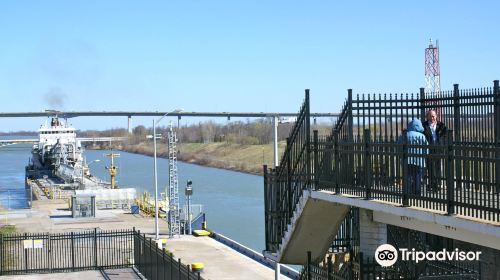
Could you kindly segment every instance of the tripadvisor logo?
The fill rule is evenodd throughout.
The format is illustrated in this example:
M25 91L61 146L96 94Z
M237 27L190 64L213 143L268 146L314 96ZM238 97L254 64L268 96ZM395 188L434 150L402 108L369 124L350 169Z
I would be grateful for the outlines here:
M398 252L395 247L389 244L383 244L378 247L375 252L375 259L377 263L384 267L391 266L397 261L398 257Z
M422 251L416 251L414 248L410 250L406 248L400 248L398 252L395 247L389 244L383 244L378 247L375 252L375 259L379 265L385 267L394 265L398 259L405 261L413 261L417 263L425 260L432 261L436 260L441 261L479 261L479 257L482 252L478 251L471 251L467 252L457 249L450 251L443 249L439 251L430 251L426 252Z

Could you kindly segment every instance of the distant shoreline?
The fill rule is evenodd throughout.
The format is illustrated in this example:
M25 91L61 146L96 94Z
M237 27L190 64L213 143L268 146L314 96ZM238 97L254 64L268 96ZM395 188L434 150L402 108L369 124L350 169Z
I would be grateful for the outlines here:
M178 147L179 151L177 155L179 161L190 163L202 166L217 168L249 174L262 176L264 163L272 167L272 147L270 144L266 145L247 145L220 143L192 143L180 144ZM127 145L95 146L87 147L87 149L113 149L140 155L153 156L153 151L152 144L143 142L137 144ZM161 147L157 149L157 157L168 159L168 152L166 147Z

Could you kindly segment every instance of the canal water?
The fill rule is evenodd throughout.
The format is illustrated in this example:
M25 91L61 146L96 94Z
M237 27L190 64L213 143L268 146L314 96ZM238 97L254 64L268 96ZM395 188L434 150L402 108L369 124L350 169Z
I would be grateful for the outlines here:
M263 179L259 176L220 169L201 166L182 162L178 162L179 191L181 208L186 202L184 192L187 180L192 180L194 189L191 204L202 204L207 216L208 227L237 241L259 252L264 249L264 220ZM88 150L84 152L87 162L101 160L90 165L91 174L109 181L109 176L105 168L109 163L109 159L104 155L112 152L121 154L119 158L115 160L118 168L117 183L121 188L130 187L135 187L139 193L146 191L154 194L153 158L146 156L117 151L95 150ZM26 202L24 188L24 168L30 156L30 145L13 146L0 148L0 202L4 208L21 208L26 207ZM159 192L165 192L168 182L168 160L158 158L158 182Z

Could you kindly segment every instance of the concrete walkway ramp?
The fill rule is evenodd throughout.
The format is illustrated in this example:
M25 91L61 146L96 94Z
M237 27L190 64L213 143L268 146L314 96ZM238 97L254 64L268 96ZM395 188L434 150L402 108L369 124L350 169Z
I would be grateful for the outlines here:
M286 232L279 250L277 256L280 263L293 264L307 264L307 251L311 251L312 261L319 261L324 257L351 206L310 198L310 191L306 190L299 202L296 210Z

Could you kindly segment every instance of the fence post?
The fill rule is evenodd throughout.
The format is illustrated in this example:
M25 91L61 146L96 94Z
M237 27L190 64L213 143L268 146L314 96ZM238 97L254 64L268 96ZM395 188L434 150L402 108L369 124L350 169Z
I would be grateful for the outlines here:
M364 279L364 262L363 253L361 252L359 252L359 263L358 268L359 266L358 276L359 274L359 279L362 280ZM351 275L353 274L351 269Z
M494 80L493 94L494 94L494 111L495 133L495 145L496 149L495 154L495 158L497 159L495 163L496 179L495 177L496 182L495 182L497 192L500 191L500 161L498 160L500 157L500 150L499 152L500 146L500 95L499 80Z
M177 266L178 272L178 280L182 280L181 273L181 260L182 259L178 258L178 268Z
M339 134L338 130L335 130L333 134L334 148L334 170L333 174L335 187L335 193L338 194L340 193L340 186L339 182L340 170L340 165L339 160L340 162L339 151Z
M159 250L158 243L156 243L157 240L155 240L155 248L154 253L156 255L155 262L155 269L156 279L159 279L159 273L160 261L159 263L160 254Z
M353 127L353 108L352 89L348 89L348 112L347 116L348 124L348 132L347 139L349 144L352 145L354 144ZM347 169L345 169L349 172L346 174L354 174L354 153L348 153L347 156ZM353 176L347 176L347 183L351 188L352 186L354 181Z
M166 252L166 249L164 248L162 248L162 264L165 264L166 260L165 258L166 254L165 250ZM163 279L167 279L167 274L166 276L167 270L166 266L164 267L163 268Z
M94 266L96 270L98 268L97 251L98 253L97 242L97 228L94 228L94 258L95 256L94 262Z
M292 217L292 208L293 210L292 201L292 188L291 167L291 156L290 139L286 137L286 149L287 157L286 161L287 167L287 183L286 187L287 199L287 204L288 204L286 209L287 217Z
M305 279L310 280L312 279L311 274L311 251L307 251L307 278Z
M314 169L313 173L314 181L314 190L318 190L319 188L319 177L320 173L319 166L319 158L318 139L318 131L314 129L313 133L314 153Z
M306 101L305 113L306 131L306 163L307 161L306 170L306 186L309 186L309 189L312 182L312 174L311 169L312 171L311 160L311 148L310 127L310 98L309 89L305 89Z
M52 247L51 234L49 233L48 232L47 237L47 256L48 261L47 259L49 273L51 272L52 266L51 257Z
M331 280L332 278L332 262L331 264L332 259L332 255L330 253L327 258L327 280Z
M426 109L425 107L426 103L425 92L425 88L421 87L420 90L420 119L424 120L425 119Z
M169 256L170 258L170 262L169 260L170 266L170 278L168 279L173 279L173 269L174 261L173 254L174 253L170 252Z
M140 239L140 230L139 230L135 233L134 238L135 242L134 243L134 251L138 250L137 254L134 254L134 264L137 266L141 266L141 254L143 251L143 245ZM135 258L135 255L137 255L138 259Z
M447 157L446 170L446 174L447 196L447 206L448 210L447 212L449 215L454 214L454 203L455 205L454 196L455 182L453 174L453 162L454 158L453 151L453 130L447 130L447 149L446 153Z
M76 270L75 269L75 260L74 243L74 233L72 230L71 235L71 250L72 266L72 271Z
M365 181L364 179L365 185L365 199L368 199L367 200L371 199L372 172L370 148L371 135L370 129L365 129L364 132L364 149L365 147L364 161Z
M461 132L460 125L460 107L459 84L454 84L453 96L454 114L454 133L454 137L455 141L460 141L460 130Z
M24 251L24 255L25 271L26 275L28 272L28 251L25 247ZM27 234L26 232L24 235L24 240L27 240L28 239Z
M268 170L267 165L263 165L264 188L264 206L265 214L264 212L265 224L265 249L269 251L270 249L268 245L269 237L268 238L269 233L268 224L268 215L270 211L268 203L268 192L269 194L268 187L269 189L268 182Z
M402 162L401 162L403 169L402 179L403 193L402 206L408 206L408 195L409 191L408 178L408 153L407 148L408 144L407 137L407 132L408 131L404 130L402 136Z
M500 143L500 97L499 80L495 80L493 81L494 85L493 87L494 103L494 112L495 132L495 140L496 144Z
M348 112L347 116L348 120L348 139L351 140L353 139L353 104L352 93L352 89L348 89L348 101L347 99L348 105Z

